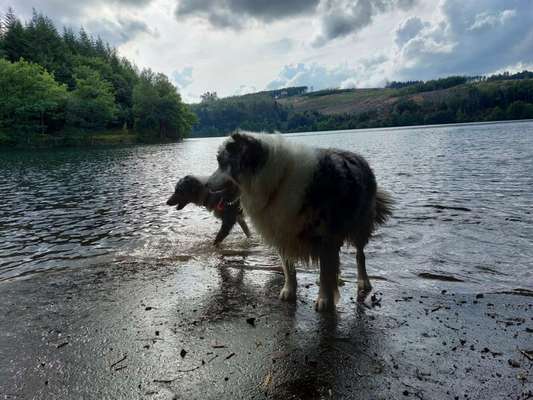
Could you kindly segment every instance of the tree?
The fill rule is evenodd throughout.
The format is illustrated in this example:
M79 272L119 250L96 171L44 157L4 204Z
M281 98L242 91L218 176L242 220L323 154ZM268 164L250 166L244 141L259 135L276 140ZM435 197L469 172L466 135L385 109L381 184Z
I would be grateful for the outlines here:
M7 59L14 62L28 55L29 53L28 39L23 25L14 15L11 8L10 10L4 19L2 41L2 51Z
M133 93L133 113L135 129L142 133L148 139L156 138L160 139L169 138L175 139L182 138L188 135L195 120L195 116L189 110L182 102L181 98L176 89L170 82L166 76L162 74L155 74L150 70L144 70L141 74L139 82L134 88Z
M29 142L32 135L37 132L43 134L47 132L48 126L61 118L67 94L66 87L57 83L52 76L40 66L23 60L13 63L6 60L0 59L0 129L17 141Z
M218 96L216 92L210 92L208 91L201 95L201 102L203 103L207 103L211 102L216 101L218 100Z
M89 130L93 130L105 128L111 123L117 112L112 85L108 82L102 79L101 75L96 71L86 66L81 66L76 69L74 75L76 87L70 94L67 104L66 115L66 121L69 126Z

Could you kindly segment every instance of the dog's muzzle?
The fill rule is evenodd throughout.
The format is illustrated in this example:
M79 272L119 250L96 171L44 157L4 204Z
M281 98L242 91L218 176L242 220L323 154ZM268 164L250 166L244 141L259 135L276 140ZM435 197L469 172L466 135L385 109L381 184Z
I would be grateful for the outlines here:
M173 206L178 204L178 200L176 195L172 195L167 201L166 204L169 206Z

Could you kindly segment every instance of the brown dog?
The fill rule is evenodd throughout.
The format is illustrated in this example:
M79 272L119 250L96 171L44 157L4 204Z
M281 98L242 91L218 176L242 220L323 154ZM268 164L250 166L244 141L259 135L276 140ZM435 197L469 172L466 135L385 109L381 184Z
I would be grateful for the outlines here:
M228 236L235 223L238 223L247 237L251 236L249 229L245 221L239 200L239 189L230 181L226 182L225 191L216 193L208 190L206 185L207 177L197 177L192 175L188 175L178 181L174 193L167 201L167 205L174 206L179 210L183 209L187 204L192 203L204 207L213 212L216 217L222 220L222 225L215 239L214 244L217 245Z

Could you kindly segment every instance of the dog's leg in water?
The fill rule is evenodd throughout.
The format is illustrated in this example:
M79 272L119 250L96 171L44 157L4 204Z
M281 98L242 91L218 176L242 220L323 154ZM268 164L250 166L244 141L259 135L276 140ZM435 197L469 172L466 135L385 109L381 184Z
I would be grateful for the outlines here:
M364 246L358 246L357 249L357 256L356 254L358 276L357 279L357 287L358 291L357 296L357 301L361 303L363 302L372 289L366 270L364 248Z
M316 311L325 311L334 310L336 304L339 298L338 283L339 261L339 248L334 247L325 249L321 252L320 259L320 285L318 297L315 303L315 307Z
M250 231L244 219L245 218L239 217L238 216L237 221L243 231L247 237L250 237L251 235Z
M297 286L296 273L294 262L288 260L282 257L282 265L285 278L285 282L279 296L280 299L286 301L292 301L296 300L296 290Z
M229 215L224 215L222 221L222 225L215 239L214 244L216 246L229 235L230 232L236 222L236 220L235 216Z

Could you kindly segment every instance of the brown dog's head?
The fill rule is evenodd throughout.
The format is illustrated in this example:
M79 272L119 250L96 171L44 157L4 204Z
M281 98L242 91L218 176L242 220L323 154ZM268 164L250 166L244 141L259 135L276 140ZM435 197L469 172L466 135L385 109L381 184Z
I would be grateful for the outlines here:
M176 205L178 210L182 209L188 204L192 202L197 204L206 190L205 182L203 182L197 177L191 175L187 175L179 180L175 187L175 191L171 197L167 201L167 205L172 206Z
M260 136L238 132L230 136L221 146L217 155L218 169L212 174L207 183L210 190L214 191L223 190L229 181L239 185L245 180L257 172L265 163L268 156L268 150L260 140Z

